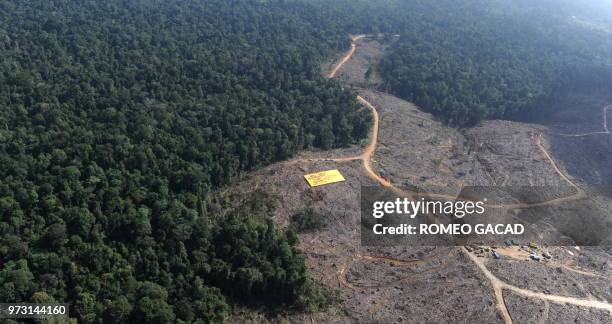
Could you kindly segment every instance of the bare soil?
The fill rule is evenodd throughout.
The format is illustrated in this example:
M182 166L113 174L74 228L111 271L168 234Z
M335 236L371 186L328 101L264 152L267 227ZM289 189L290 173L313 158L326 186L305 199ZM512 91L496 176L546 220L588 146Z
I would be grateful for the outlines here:
M354 52L349 62L341 67L333 77L342 83L362 88L369 88L374 89L382 86L382 79L375 69L376 64L390 44L396 38L394 37L384 43L371 37L359 39L359 50ZM334 61L331 65L337 65Z
M549 126L503 121L486 121L474 128L459 130L447 127L412 104L387 94L373 90L359 90L359 94L379 115L379 134L372 156L364 156L371 146L316 152L303 152L298 157L251 173L240 185L226 189L238 192L265 190L279 197L279 206L272 217L282 228L288 225L290 216L305 205L311 205L328 218L327 228L318 232L300 235L300 247L312 276L338 294L340 300L322 313L287 315L274 321L341 323L364 322L407 323L422 322L473 322L478 323L567 322L571 320L606 323L612 320L610 250L602 248L540 247L507 247L500 249L502 259L494 259L491 254L457 247L414 247L368 248L360 245L360 189L362 185L387 185L402 188L419 188L446 194L454 192L463 185L528 186L547 186L533 197L499 197L503 202L555 200L571 197L583 186L585 176L571 171L580 164L569 158L551 165L551 153L557 159L557 139L552 135L536 136L550 130ZM585 186L590 200L560 201L564 206L545 206L508 211L520 217L532 217L543 235L564 235L564 231L552 225L560 221L554 216L565 212L581 223L592 223L575 217L587 212L597 220L594 226L610 226L610 199ZM375 87L381 84L363 79L368 68L381 54L385 46L366 38L358 40L354 54L342 56L340 67L335 71L339 79L353 85ZM302 177L305 173L338 168L348 181L311 189ZM551 253L551 258L539 262L529 259L530 251ZM606 173L598 160L587 164L595 172ZM249 320L262 321L256 314ZM581 187L572 185L578 177ZM577 226L575 222L569 222L566 227ZM232 320L243 321L244 316Z
M558 103L554 105L551 113L544 118L540 118L533 120L544 126L545 131L548 136L551 149L562 166L577 179L591 187L612 185L612 135L608 126L612 123L612 94L593 93L589 94L569 93L558 99Z
M540 301L521 296L511 292L505 292L505 297L508 308L512 316L513 321L517 323L604 323L609 322L610 316L608 312L600 310L587 309L570 305L561 305L552 303L545 301Z
M535 142L535 137L538 131L534 126L520 123L504 121L487 121L474 128L461 130L448 127L410 103L388 94L369 90L363 90L359 93L378 107L381 117L379 147L374 158L374 164L381 173L387 175L397 183L415 185L431 190L447 187L454 188L462 186L548 186L554 188L554 192L545 192L542 200L566 195L573 192L573 188L562 179L543 156Z

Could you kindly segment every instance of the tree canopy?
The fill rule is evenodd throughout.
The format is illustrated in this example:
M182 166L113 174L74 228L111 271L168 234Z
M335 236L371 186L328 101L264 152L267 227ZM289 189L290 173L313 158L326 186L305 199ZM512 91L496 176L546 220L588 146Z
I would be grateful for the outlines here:
M580 13L596 21L581 5L563 1L444 1L435 2L407 1L401 4L406 19L397 30L401 35L378 65L378 69L387 83L386 87L396 95L416 103L450 124L459 126L472 125L485 118L522 118L543 109L553 97L570 89L605 90L612 82L612 31L579 24Z
M569 88L596 90L612 85L612 43L610 39L610 12L597 0L581 6L574 1L395 0L106 0L8 0L0 2L0 261L0 302L70 302L71 316L83 323L120 322L140 323L219 322L227 319L234 304L317 310L327 299L306 271L303 257L298 253L296 232L278 230L270 219L276 199L260 192L244 196L225 196L218 191L251 170L288 158L305 148L327 149L355 144L368 135L372 117L339 82L324 79L321 64L349 48L348 34L401 34L377 66L386 89L427 109L452 125L470 125L484 118L510 118L536 110L550 97ZM321 229L326 223L314 210L304 209L294 218L293 227L301 232Z
M247 171L291 156L298 150L311 147L327 148L350 145L367 136L371 116L356 102L354 94L320 75L320 61L347 48L350 42L341 29L319 29L321 17L306 4L277 1L96 1L32 1L1 1L0 6L0 264L0 302L28 302L44 294L47 299L71 303L74 316L81 322L132 322L219 321L227 318L230 304L265 300L271 305L306 308L321 305L321 293L307 275L302 257L295 251L295 234L279 232L269 220L271 202L259 196L256 203L241 201L238 209L234 198L223 198L214 206L209 205L215 189L232 182Z

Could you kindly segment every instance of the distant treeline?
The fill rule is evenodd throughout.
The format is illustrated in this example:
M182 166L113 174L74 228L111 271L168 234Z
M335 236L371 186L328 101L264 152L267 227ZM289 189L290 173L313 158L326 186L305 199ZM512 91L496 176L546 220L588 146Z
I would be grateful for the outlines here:
M394 42L376 68L384 80L383 90L416 103L448 123L457 126L471 125L485 118L518 118L546 108L550 99L560 93L577 89L610 91L612 80L612 5L609 1L597 0L590 1L552 0L535 1L523 0L443 0L439 1L417 0L338 0L334 1L312 0L323 11L334 17L340 27L354 34L401 34L399 40Z
M378 67L390 90L399 96L414 102L435 114L450 124L460 126L471 125L484 118L517 118L544 108L552 97L571 89L585 88L590 90L609 88L612 83L612 33L588 28L575 22L568 10L555 10L560 3L511 1L437 1L429 6L417 7L407 3L407 29L402 30L400 40L393 45Z

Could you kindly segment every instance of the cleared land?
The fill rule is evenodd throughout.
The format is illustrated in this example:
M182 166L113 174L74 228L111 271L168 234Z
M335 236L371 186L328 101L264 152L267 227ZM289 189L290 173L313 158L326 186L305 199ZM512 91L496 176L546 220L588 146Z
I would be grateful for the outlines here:
M454 185L507 183L529 185L542 182L555 184L549 192L544 192L532 202L503 202L508 205L519 204L525 208L525 217L539 217L543 225L554 223L554 215L569 203L577 209L591 208L591 199L601 199L600 215L605 220L609 215L604 198L583 190L554 158L547 140L539 135L545 128L533 125L498 121L484 122L476 128L458 131L444 126L412 105L390 95L370 90L361 90L359 99L375 116L373 130L368 147L320 152L305 152L297 158L253 173L236 191L265 190L278 195L281 204L275 212L275 222L285 226L289 223L289 216L305 205L310 205L327 217L327 228L318 232L300 235L301 246L312 274L327 286L338 291L341 300L325 312L312 315L291 315L290 320L314 322L412 322L424 318L433 322L523 322L523 318L545 322L561 321L558 314L572 307L577 319L593 322L609 322L611 318L610 252L600 248L526 248L524 252L506 250L501 260L493 259L487 251L452 247L421 247L365 248L360 245L359 224L359 193L361 185L380 185L396 188L403 194L407 183L425 188L444 187L436 192L446 197L453 197L446 190ZM327 169L338 169L346 176L346 182L311 189L303 179L303 174ZM333 69L331 75L341 74L345 66L351 71L352 55L359 52L359 40ZM536 262L524 257L526 251L549 252L552 259ZM541 315L531 314L535 309L546 313Z

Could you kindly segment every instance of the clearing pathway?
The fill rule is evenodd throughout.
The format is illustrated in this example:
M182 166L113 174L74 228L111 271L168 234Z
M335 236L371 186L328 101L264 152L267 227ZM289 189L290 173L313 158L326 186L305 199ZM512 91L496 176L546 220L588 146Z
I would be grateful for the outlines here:
M611 133L608 128L607 121L607 113L610 108L612 108L612 104L603 108L603 125L604 131L597 132L593 132L577 134L555 133L551 133L554 135L568 137L582 137L591 135L604 134L610 135Z
M502 318L505 323L512 323L512 318L506 305L503 293L505 289L526 297L561 304L571 304L577 306L608 310L612 315L612 304L602 301L546 294L525 289L503 282L488 270L484 261L479 259L463 247L462 250L484 275L491 284L496 300L496 306ZM408 196L418 196L422 194L396 187L388 180L380 176L372 167L371 158L376 150L378 138L379 118L377 110L371 103L361 96L356 97L364 105L371 110L373 117L373 122L369 145L360 155L333 159L311 159L299 161L318 161L322 160L339 162L361 160L368 176L383 186L398 194ZM497 208L526 208L550 205L587 198L585 191L575 184L568 176L563 173L541 141L541 133L536 136L535 143L559 176L576 190L574 194L564 197L533 203L501 204L487 206ZM367 35L359 35L352 38L351 48L342 58L328 75L329 78L333 78L345 63L349 61L356 50L358 40L363 39ZM427 260L403 261L380 256L363 256L356 253L352 258L374 262L384 260L402 266L408 266ZM338 272L338 279L342 285L352 290L360 288L346 280L346 263ZM612 106L604 107L604 132L570 135L574 136L585 136L593 134L610 134L607 125L607 111ZM442 194L428 194L427 197L453 200L456 196Z

